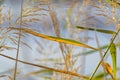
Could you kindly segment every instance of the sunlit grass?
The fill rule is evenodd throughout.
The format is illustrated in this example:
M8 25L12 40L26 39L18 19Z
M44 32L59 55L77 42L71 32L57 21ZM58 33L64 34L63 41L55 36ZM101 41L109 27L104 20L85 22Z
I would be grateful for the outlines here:
M74 2L67 0L63 3L67 5L67 10L64 10L64 15L59 15L62 13L61 11L57 12L56 11L57 8L51 0L32 0L30 3L30 0L22 0L20 10L21 10L17 17L14 18L14 22L13 19L12 8L7 8L7 4L6 6L0 6L0 41L1 39L0 46L0 56L4 57L8 60L12 60L17 62L13 65L13 69L9 71L9 69L7 72L3 72L0 74L0 78L6 78L10 80L18 80L28 78L31 76L35 78L46 80L78 80L82 79L89 80L101 80L105 79L110 80L115 80L119 79L118 72L117 57L116 58L117 52L118 54L117 49L120 45L119 44L119 31L120 27L118 11L119 9L118 5L116 6L119 2L115 2L113 1L111 2L102 0L94 1L89 0L77 1ZM87 56L95 53L99 56L97 53L100 53L100 59L94 68L93 72L85 72L85 68L90 68L90 66L85 66L86 62L82 60L78 60L83 56L85 61ZM111 40L109 40L109 44L101 46L100 44L100 40L98 40L97 32L98 33L99 33L107 35L112 35ZM28 73L24 73L24 71L28 68L24 68L22 71L18 66L23 64L28 65L32 68L33 66L35 70L28 71ZM112 24L115 30L106 29L100 28L98 28L98 24L101 24L105 27ZM97 47L94 47L91 42L91 45L87 44L88 43L90 39L94 41L96 43L97 41ZM112 60L112 64L107 61L107 56L105 55L111 56ZM32 39L34 43L32 45L24 39L28 39L30 38ZM91 38L89 34L89 31L90 32L94 33L95 39ZM28 57L24 56L25 60L21 60L21 54L28 55L30 55ZM106 21L104 23L100 23L99 18L101 19L105 19ZM22 53L23 45L27 47L27 48L23 49L27 52L26 53ZM38 57L34 59L34 56L29 53L30 50L33 53ZM98 70L101 65L103 68L103 70L99 71ZM16 56L8 56L12 53L15 53ZM28 58L29 58L34 61L28 62L27 59ZM4 8L5 10L6 8L7 13L3 13ZM93 8L95 12L91 13L91 11ZM94 64L94 62L90 62L90 64ZM35 44L37 44L37 47L34 47ZM33 63L37 61L38 63Z

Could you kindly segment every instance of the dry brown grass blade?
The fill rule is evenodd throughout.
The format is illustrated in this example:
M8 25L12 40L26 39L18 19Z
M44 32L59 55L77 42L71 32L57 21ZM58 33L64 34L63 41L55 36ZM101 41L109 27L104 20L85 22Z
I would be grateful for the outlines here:
M12 27L9 29L14 30L21 30L22 31L33 35L39 37L53 41L59 42L67 44L71 44L76 46L85 47L83 48L88 48L96 50L99 50L95 48L82 43L78 42L74 40L62 38L50 36L43 34L41 34L30 29L26 28L16 28Z
M114 79L113 72L111 67L109 63L105 62L102 62L102 64L105 69L110 75L112 78L113 79Z
M25 64L37 67L47 69L47 70L51 70L57 72L71 75L76 76L80 78L88 79L88 77L83 75L77 74L79 73L74 73L70 71L66 71L58 69L51 68L46 66L35 64L28 62L23 61L21 60L17 60L17 61L22 63ZM3 55L5 54L0 54L0 56L2 56L12 60L15 60L16 62L16 59L9 56Z
M7 77L9 78L6 80L13 80L11 76L7 75L0 75L0 78Z
M1 47L7 50L16 50L16 48L7 46L4 45L4 46Z
M0 24L3 24L5 21L5 17L2 12L3 11L3 7L5 6L0 6Z
M49 13L51 17L55 31L57 36L60 37L60 33L59 26L58 22L57 17L54 11L50 10L49 9Z
M16 39L9 36L8 36L11 41L11 43L15 44L16 46L17 44L17 40Z
M24 42L22 40L21 43L22 44L26 46L32 50L32 47L30 46L28 46L30 45Z
M55 12L52 10L51 9L50 5L48 5L49 9L49 13L52 20L52 21L56 35L58 37L60 37L60 28L59 30L60 27L58 23L58 20ZM65 62L66 69L68 69L68 68L65 58L66 55L64 51L63 44L59 42L59 46L61 50L63 58L64 58L64 62Z

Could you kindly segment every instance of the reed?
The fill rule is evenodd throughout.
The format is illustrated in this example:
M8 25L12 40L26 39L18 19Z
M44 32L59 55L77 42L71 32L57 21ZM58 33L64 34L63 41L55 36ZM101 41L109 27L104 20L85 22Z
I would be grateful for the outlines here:
M119 16L119 2L114 0L82 0L78 1L60 0L59 3L54 3L54 0L21 0L20 11L15 16L12 8L2 5L0 7L0 58L5 58L8 63L7 66L9 65L9 62L12 63L11 69L6 69L2 72L0 72L0 79L15 80L29 80L29 76L30 77L42 80L105 80L119 80L120 78L118 75L119 71L118 59L117 54L119 57L117 50L120 47L119 42L120 19ZM96 55L96 57L101 57L97 60L98 64L96 64L96 60L93 62L89 62L90 65L97 65L93 69L89 66L85 66L89 64L86 61L92 58L90 54ZM101 45L102 42L100 38L99 34L103 36L112 36L110 37L107 45ZM86 69L90 69L91 68L92 72L87 72ZM110 26L115 29L110 31L109 27ZM93 44L86 44L92 41L96 46ZM111 61L107 60L111 55ZM66 9L65 10L64 5L66 5ZM29 72L27 70L30 68ZM102 66L102 70L100 66ZM4 67L5 65L1 66ZM88 34L93 34L91 35Z

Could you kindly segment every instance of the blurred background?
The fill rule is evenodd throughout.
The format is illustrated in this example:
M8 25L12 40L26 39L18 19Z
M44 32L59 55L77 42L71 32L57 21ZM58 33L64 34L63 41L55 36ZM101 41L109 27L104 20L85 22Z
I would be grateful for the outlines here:
M96 29L96 28L103 29L111 30L115 31L116 29L114 22L111 19L113 15L112 15L110 6L103 6L101 2L100 1L102 0L95 1L97 0L43 0L23 0L23 9L21 10L24 10L22 14L23 16L23 23L21 27L24 28L28 28L38 32L44 34L52 36L56 36L65 38L75 40L80 42L91 46L97 48L104 46L107 46L110 42L112 35L110 34L106 34L93 31L84 30L78 29L76 29L76 26L90 27ZM100 53L97 51L95 51L81 47L73 46L75 45L62 44L62 50L58 42L51 41L38 37L28 34L23 33L24 36L21 37L21 43L19 53L19 60L30 62L35 64L42 65L57 69L61 69L66 70L65 65L64 58L68 60L69 70L83 75L87 75L90 76L90 75L94 70L100 60ZM33 66L27 65L22 63L18 63L17 80L67 80L66 78L68 77L62 74L57 77L59 73L40 68ZM1 28L16 27L20 27L20 16L22 0L1 0L0 3L2 10L1 8L1 13L3 17L6 17L3 22L0 26ZM7 34L5 35L3 40L2 38L1 41L0 45L7 45L8 47L1 50L0 54L2 54L13 57L14 59L16 56L16 52L17 44L18 37L15 35L13 35L14 31ZM4 57L0 56L0 69L1 69L0 73L1 77L0 80L4 80L10 78L8 77L13 77L13 74L15 66L15 61L9 59ZM105 60L105 61L112 65L111 58L108 54ZM56 19L56 23L59 28L58 32L54 26L54 20L52 19ZM102 67L100 67L97 73L102 72L104 72L103 71ZM78 80L77 76L72 78L67 79L70 80L74 80L72 79ZM118 68L120 63L117 59L117 61ZM117 39L115 43L119 43L119 39ZM6 33L2 32L1 31L1 36ZM120 55L118 54L117 55L117 56L119 60ZM119 13L118 9L117 11L117 15ZM30 12L29 16L26 14ZM106 50L104 47L103 52ZM66 57L63 57L63 53L64 55ZM118 53L119 53L119 49L118 48ZM6 76L2 76L3 75L8 75ZM12 40L12 38L14 39L16 40Z

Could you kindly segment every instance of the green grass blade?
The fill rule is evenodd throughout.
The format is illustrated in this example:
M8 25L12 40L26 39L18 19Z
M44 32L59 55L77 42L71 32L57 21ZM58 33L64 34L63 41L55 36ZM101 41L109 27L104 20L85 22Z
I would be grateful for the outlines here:
M95 76L94 80L102 80L106 75L107 77L108 73L101 72L99 73Z
M76 28L86 30L95 31L107 34L112 34L117 33L111 30L107 30L99 29L89 28L78 26L76 26Z
M110 48L111 58L112 58L113 70L115 80L117 79L117 72L116 59L116 45L113 43Z
M22 30L22 31L35 36L43 38L49 40L63 43L68 44L69 44L82 47L92 49L97 50L99 50L93 47L79 42L74 40L63 38L58 37L50 36L43 34L41 34L37 32L27 28L16 28L12 27L9 29L14 30Z
M75 54L74 57L81 56L89 55L94 53L98 51L99 50L91 50L86 52ZM107 45L103 45L105 46L101 46L100 49L102 49L102 50L107 48L109 46Z
M74 56L76 57L82 55L80 56L85 55L89 55L94 53L98 51L96 50L91 50L86 52L75 54ZM100 49L102 50L107 48L109 46L107 45L103 45L105 46L101 46ZM119 44L116 44L116 46L119 46Z

